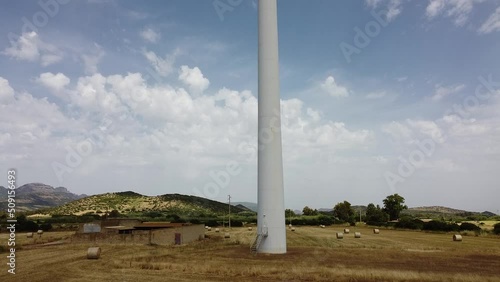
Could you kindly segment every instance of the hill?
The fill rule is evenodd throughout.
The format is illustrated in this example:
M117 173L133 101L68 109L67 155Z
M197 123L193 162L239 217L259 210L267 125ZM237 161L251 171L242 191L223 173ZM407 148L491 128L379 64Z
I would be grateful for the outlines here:
M223 203L199 197L177 194L168 194L157 196L146 196L130 191L125 192L109 193L91 196L71 202L61 206L40 211L40 213L55 215L80 215L90 213L102 214L116 210L122 214L140 213L149 212L161 212L189 216L225 215L228 210L228 205ZM237 213L247 210L231 205L231 212Z
M234 202L234 205L240 206L244 206L243 207L254 212L256 212L258 211L258 207L257 203L247 202Z
M28 211L37 209L54 207L65 204L72 201L80 199L88 195L79 195L72 193L64 187L52 187L52 186L40 183L30 183L21 186L16 189L16 209L19 211ZM0 185L0 210L7 210L7 195L8 189Z
M444 216L442 215L451 216L464 216L483 215L488 217L497 215L496 214L488 211L480 212L475 212L457 209L447 207L439 206L428 206L424 207L413 207L406 210L402 211L402 214L406 214L430 217L437 216Z

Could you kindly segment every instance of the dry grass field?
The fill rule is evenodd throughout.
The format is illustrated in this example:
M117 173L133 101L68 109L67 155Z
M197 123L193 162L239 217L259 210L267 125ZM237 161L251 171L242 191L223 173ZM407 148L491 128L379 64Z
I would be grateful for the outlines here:
M101 245L102 251L100 260L86 260L86 251L92 244L31 245L31 241L25 238L25 234L18 234L18 241L24 246L17 253L17 275L8 274L6 265L3 261L0 281L169 281L500 281L500 236L465 236L462 242L452 242L452 234L444 234L381 229L378 235L372 233L372 229L365 227L352 227L342 240L335 239L335 232L342 231L344 227L334 226L325 228L313 227L297 227L295 232L288 231L288 253L284 255L251 255L249 245L255 234L255 230L249 231L245 228L232 228L230 239L222 239L223 233L208 232L210 239L183 246ZM71 235L71 232L47 232L42 237L43 242L58 241ZM7 234L0 234L0 243L5 246ZM353 238L355 230L363 233L360 239Z

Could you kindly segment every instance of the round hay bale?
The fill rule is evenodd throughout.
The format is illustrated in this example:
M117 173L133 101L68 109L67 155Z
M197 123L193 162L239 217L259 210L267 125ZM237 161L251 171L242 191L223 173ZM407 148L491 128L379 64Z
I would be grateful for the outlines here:
M230 234L229 233L225 233L224 238L230 238Z
M101 248L99 247L89 247L87 251L87 259L99 259L101 251Z
M462 236L458 234L454 234L456 235L453 235L453 241L462 241Z
M292 226L291 231L295 231L295 227L293 227Z
M218 227L217 229L216 227L215 232L219 232L220 231Z
M347 228L345 228L344 231L345 234L349 234L350 232L351 231Z
M30 232L26 234L27 236L27 238L33 238L33 234L34 233Z
M42 235L43 234L43 230L39 230L38 229L37 234Z
M373 233L375 234L379 234L380 232L380 230L378 229L373 229Z
M252 231L252 227L248 227L248 231Z
M336 238L339 239L343 239L344 235L342 232L337 232L336 234Z
M207 230L210 231L211 231L211 227L208 227Z
M355 232L354 234L354 238L361 238L361 233L359 232Z

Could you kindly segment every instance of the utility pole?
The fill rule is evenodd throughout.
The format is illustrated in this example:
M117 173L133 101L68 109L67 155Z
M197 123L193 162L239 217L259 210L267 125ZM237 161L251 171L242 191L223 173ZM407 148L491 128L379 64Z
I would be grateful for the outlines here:
M229 208L228 219L228 226L230 230L231 228L231 223L230 219L231 209L230 210L231 204L231 197L232 196L228 195L228 201L229 205L228 210Z

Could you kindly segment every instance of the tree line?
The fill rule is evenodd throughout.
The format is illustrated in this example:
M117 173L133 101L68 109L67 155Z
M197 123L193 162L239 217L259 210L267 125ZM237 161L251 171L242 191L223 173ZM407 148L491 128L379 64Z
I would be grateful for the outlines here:
M364 218L368 224L377 225L380 223L384 223L390 220L395 220L399 219L400 213L408 208L405 204L405 198L396 193L388 196L383 200L383 207L381 207L372 203L368 204ZM353 224L356 222L357 217L356 213L351 204L347 201L336 203L331 213L338 223L345 223L345 222ZM306 216L313 216L323 214L316 209L305 206L302 211L302 214ZM285 215L289 217L296 215L290 210L286 210Z

